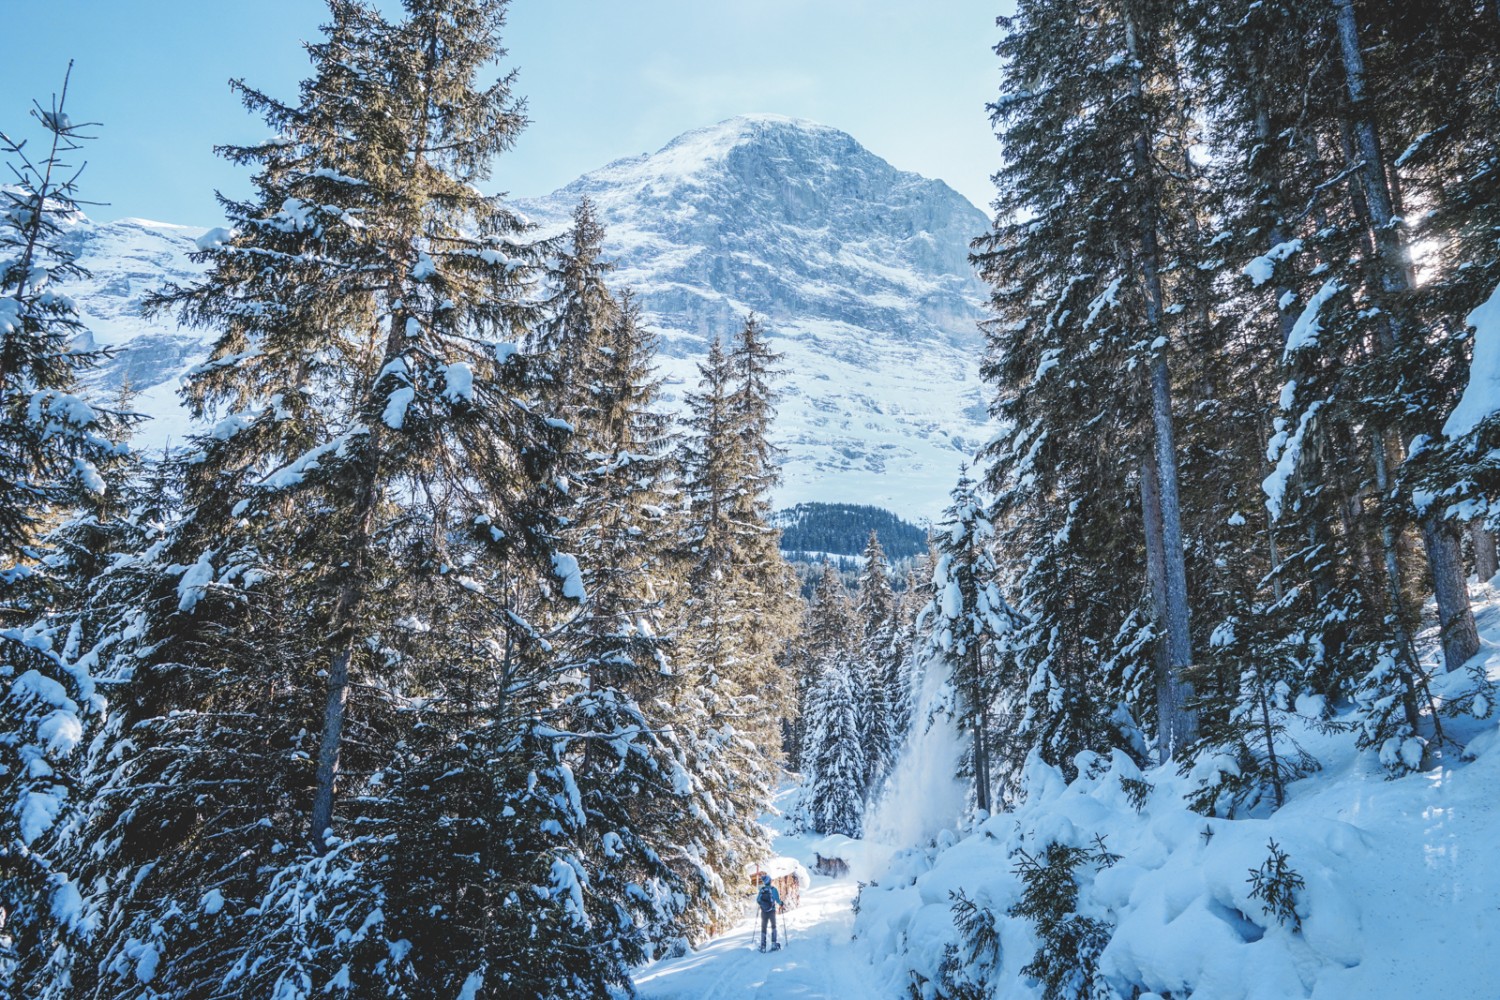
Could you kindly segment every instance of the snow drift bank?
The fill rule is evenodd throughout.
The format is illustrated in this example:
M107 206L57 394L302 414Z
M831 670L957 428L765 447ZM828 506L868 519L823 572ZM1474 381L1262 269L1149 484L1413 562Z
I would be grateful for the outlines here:
M923 997L953 996L962 985L987 981L1001 998L1041 997L1037 949L1068 952L1077 987L1092 963L1097 996L1247 1000L1440 997L1446 1000L1500 996L1500 952L1491 946L1500 927L1500 795L1500 741L1492 720L1472 724L1462 760L1456 754L1435 770L1388 782L1378 759L1353 753L1350 735L1295 734L1322 761L1325 771L1291 786L1287 805L1266 819L1204 818L1183 805L1193 783L1170 767L1141 773L1125 754L1078 759L1080 778L1067 784L1059 772L1034 759L1026 769L1026 802L1016 812L994 816L963 837L899 855L887 873L861 893L855 934L893 997L915 984ZM1037 920L1011 915L1014 908L1037 901L1022 873L1033 860L1044 869L1048 860L1070 860L1071 880L1049 882L1033 868L1032 886L1059 911L1044 943ZM1274 869L1272 842L1285 859L1278 884L1290 894L1280 911L1263 885ZM1066 907L1069 884L1077 887L1076 907Z

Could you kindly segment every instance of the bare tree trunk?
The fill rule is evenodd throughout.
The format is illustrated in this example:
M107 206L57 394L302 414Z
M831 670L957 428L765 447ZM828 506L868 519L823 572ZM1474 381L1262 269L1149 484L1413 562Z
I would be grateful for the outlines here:
M1351 125L1358 154L1363 162L1359 174L1369 215L1368 220L1376 246L1382 292L1393 297L1410 293L1414 287L1411 264L1403 238L1394 221L1392 192L1378 134L1371 114L1357 21L1352 0L1333 0L1347 88L1351 101ZM1422 517L1421 524L1442 632L1445 666L1453 670L1478 652L1479 644L1461 561L1454 556L1458 545L1456 530L1436 513ZM1397 311L1387 306L1392 339L1399 343L1403 335L1396 318Z
M1156 351L1149 369L1154 439L1154 466L1163 557L1163 605L1169 685L1178 696L1191 696L1191 687L1181 679L1181 672L1192 664L1192 655L1183 534L1169 372L1165 355ZM1153 174L1149 138L1144 129L1134 137L1133 162L1137 178L1148 186L1139 204L1140 272L1144 288L1148 337L1161 334L1164 300L1159 270L1158 197L1150 180ZM1161 735L1169 753L1196 737L1197 718L1177 699L1170 718L1171 727ZM1134 66L1139 67L1139 46L1133 21L1127 13L1125 28L1127 52ZM1143 85L1138 67L1131 75L1131 94L1138 102L1143 99Z
M1462 606L1463 613L1450 616L1443 615L1443 603L1439 600L1440 634L1446 670L1455 670L1477 653L1480 647L1476 624L1467 602L1468 594L1462 554L1461 538L1457 526L1450 521L1436 517L1427 517L1422 520L1423 535L1434 580L1434 592L1463 593L1465 600Z
M1415 677L1418 665L1415 661L1415 647L1406 623L1405 596L1403 592L1395 530L1387 518L1381 517L1381 538L1388 598L1390 609L1389 617L1394 629L1399 671L1404 685L1403 705L1408 725L1416 732L1420 724ZM1381 497L1387 496L1390 490L1385 444L1378 434L1372 450L1375 461L1377 491Z
M1275 729L1270 712L1270 706L1264 685L1261 685L1258 696L1258 701L1261 712L1261 722L1268 758L1268 765L1275 794L1275 801L1278 808L1284 805L1284 779L1280 769L1275 747Z
M335 787L339 776L342 739L345 723L351 663L358 639L354 629L364 602L364 574L373 518L378 498L376 468L380 435L375 431L368 440L369 470L361 486L355 532L350 539L345 569L345 581L337 598L332 619L332 635L336 650L330 662L327 681L324 718L315 773L315 784L309 824L309 836L315 848L324 847L332 830Z
M973 766L975 785L976 809L986 814L991 812L990 782L989 777L989 750L987 738L988 720L988 709L987 696L982 682L983 660L977 649L970 649L965 655L969 661L966 665L968 696L972 703L973 737Z
M1486 528L1481 520L1477 519L1470 522L1469 531L1474 553L1475 574L1480 582L1486 582L1492 579L1500 569L1500 554L1497 554L1496 535Z
M1196 714L1188 707L1194 694L1190 684L1184 683L1172 667L1165 636L1160 634L1155 645L1156 687L1158 714L1157 738L1159 763L1167 763L1188 737L1183 736L1184 729L1196 730ZM1161 526L1161 510L1158 486L1159 482L1154 454L1148 451L1141 467L1141 492L1149 590L1154 618L1159 624L1165 620L1166 562ZM1188 725L1183 725L1183 716L1188 716Z
M975 750L976 808L987 815L991 813L989 753L987 738L988 714L982 707L976 714Z

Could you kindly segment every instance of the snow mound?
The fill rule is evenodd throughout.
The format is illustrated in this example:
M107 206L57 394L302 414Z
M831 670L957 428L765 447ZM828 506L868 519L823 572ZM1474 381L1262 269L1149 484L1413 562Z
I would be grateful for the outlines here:
M789 876L794 877L801 888L806 889L811 886L811 874L803 864L794 858L788 857L777 857L746 865L744 871L747 879L763 873L771 875L774 880Z
M1348 738L1308 730L1297 738L1315 749L1326 771L1290 786L1287 805L1267 816L1229 820L1202 816L1183 804L1193 780L1170 765L1144 773L1121 751L1108 758L1080 755L1075 781L1033 757L1025 776L1026 800L1016 811L988 818L951 846L939 843L897 855L887 872L861 892L855 937L894 996L914 983L932 997L947 954L968 954L954 921L957 893L986 911L999 936L985 973L1007 999L1041 997L1042 986L1021 972L1039 951L1034 922L1011 914L1025 889L1020 870L1026 858L1043 858L1050 843L1081 849L1091 857L1072 872L1078 891L1076 913L1105 928L1097 972L1117 996L1210 996L1217 1000L1333 999L1406 996L1491 997L1500 974L1500 953L1491 946L1500 870L1480 847L1500 839L1500 816L1492 792L1500 778L1494 723L1482 723L1483 731L1468 741L1469 761L1451 760L1436 770L1387 782L1374 756L1354 754ZM1280 913L1255 891L1254 872L1265 869L1278 850L1301 883Z

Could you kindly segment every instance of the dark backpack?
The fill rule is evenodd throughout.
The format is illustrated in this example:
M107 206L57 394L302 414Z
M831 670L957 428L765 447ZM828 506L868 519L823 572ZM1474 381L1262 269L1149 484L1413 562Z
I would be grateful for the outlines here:
M770 912L774 909L773 894L773 888L769 885L763 885L759 891L757 897L757 902L760 908L764 912Z

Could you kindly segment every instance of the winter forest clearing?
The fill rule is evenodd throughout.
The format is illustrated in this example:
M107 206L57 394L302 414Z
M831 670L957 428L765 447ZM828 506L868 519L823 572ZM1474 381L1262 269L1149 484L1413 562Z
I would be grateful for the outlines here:
M1022 0L986 14L979 44L1002 84L987 100L993 197L987 217L943 183L896 169L839 130L778 114L739 114L525 201L497 192L531 120L506 41L509 0L326 0L294 88L230 83L260 131L215 150L239 175L213 228L93 217L83 157L115 141L77 101L81 61L26 113L7 84L0 212L0 996L40 1000L550 1000L867 996L901 1000L1483 1000L1500 984L1500 747L1500 157L1500 7L1492 0L1410 4L1371 0ZM782 949L753 947L780 894Z

